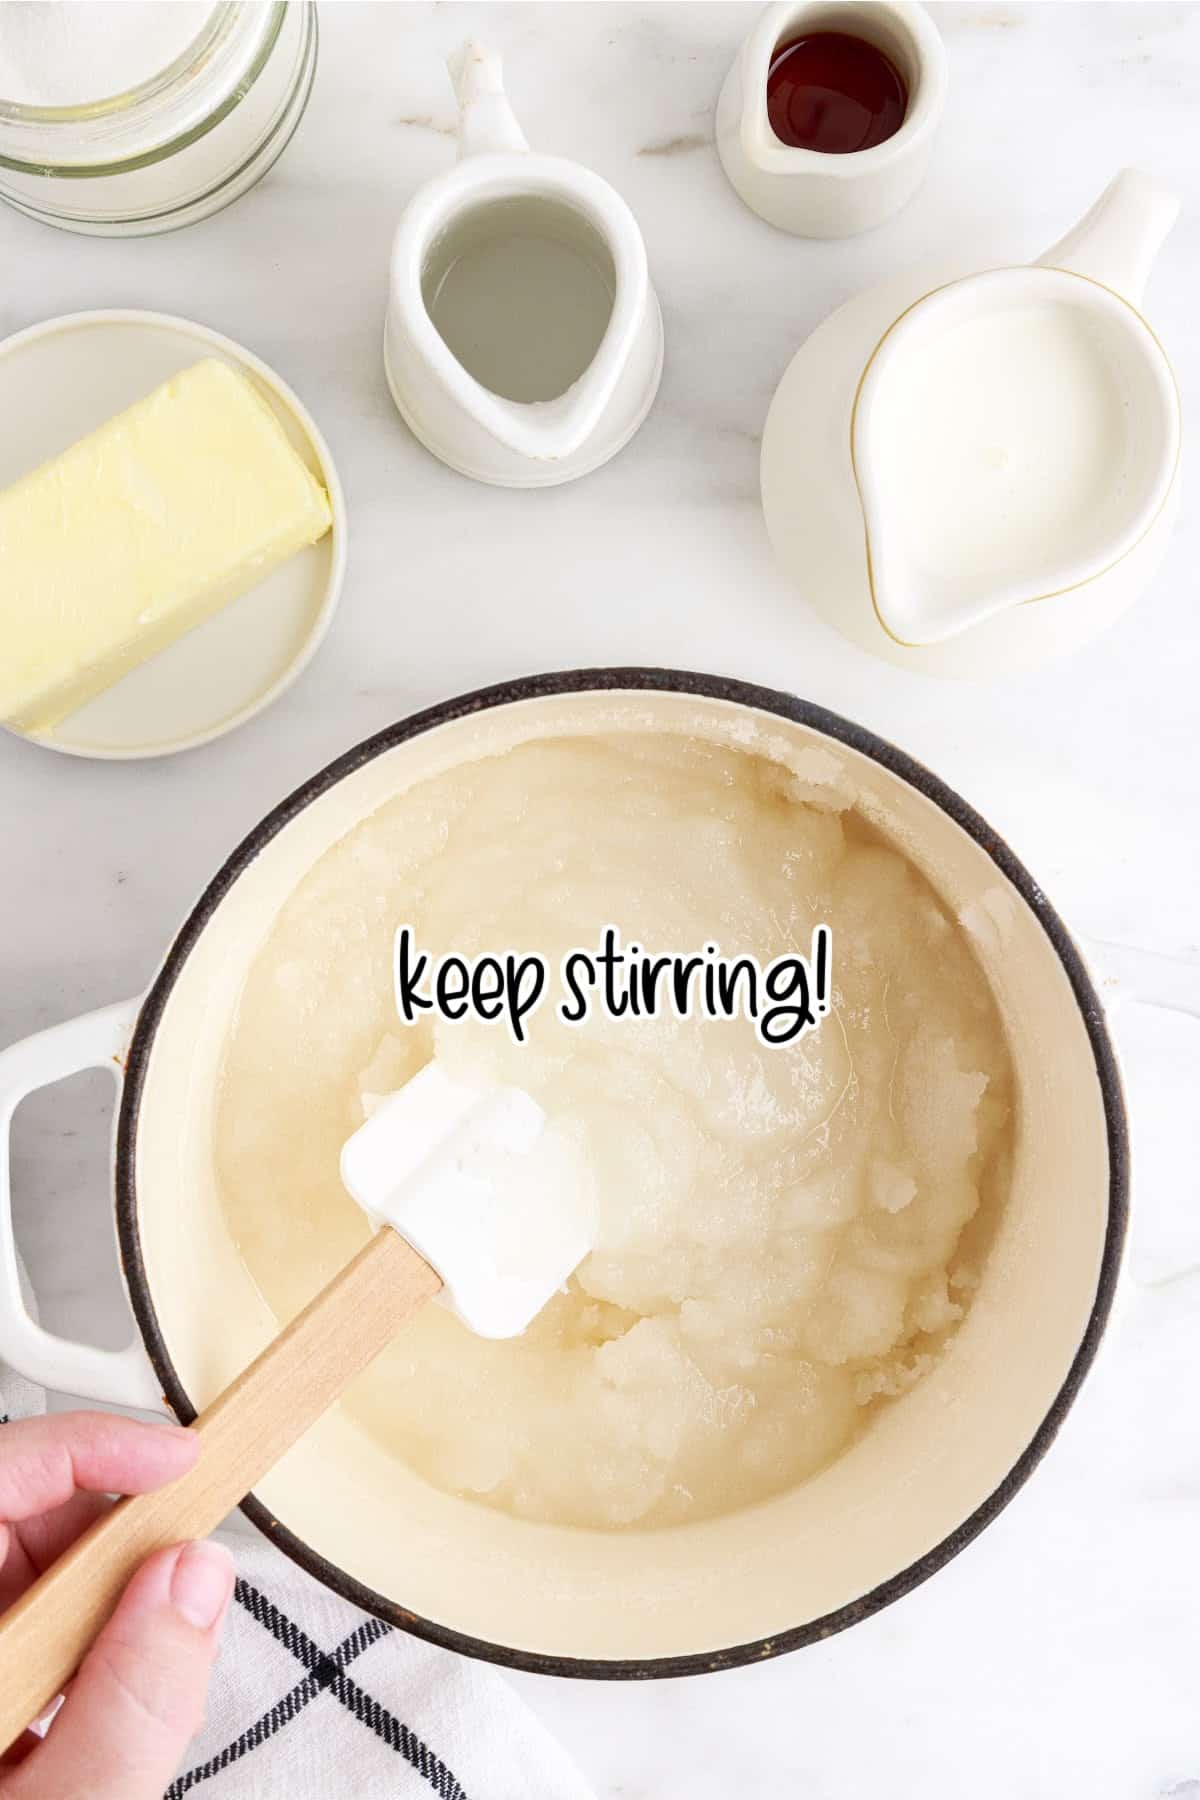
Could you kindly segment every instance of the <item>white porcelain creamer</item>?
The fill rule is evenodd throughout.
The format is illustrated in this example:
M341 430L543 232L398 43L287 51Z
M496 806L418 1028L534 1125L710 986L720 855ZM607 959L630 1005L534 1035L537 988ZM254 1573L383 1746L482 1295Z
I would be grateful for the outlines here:
M824 322L795 356L772 403L762 442L762 492L768 530L780 560L818 610L845 635L891 661L937 675L978 676L1029 667L1080 644L1114 620L1141 593L1165 549L1178 477L1181 424L1178 392L1167 357L1139 310L1151 260L1177 216L1178 201L1146 175L1126 170L1073 230L1032 265L952 278L901 277L854 299Z
M458 165L425 185L408 205L394 238L385 340L385 367L396 406L417 438L448 465L481 481L517 488L562 483L597 468L622 448L641 424L656 393L663 365L662 323L640 231L626 203L604 180L570 160L531 153L504 94L500 57L471 40L449 61L460 110Z
M716 141L720 159L732 186L747 206L773 225L797 235L819 238L845 237L881 224L909 201L926 173L947 90L947 60L940 35L923 7L908 0L784 0L766 7L741 47L721 91L716 116ZM826 154L782 143L770 127L767 102L768 73L778 48L802 34L831 31L857 36L886 53L899 70L907 90L907 106L901 127L886 141L850 154Z

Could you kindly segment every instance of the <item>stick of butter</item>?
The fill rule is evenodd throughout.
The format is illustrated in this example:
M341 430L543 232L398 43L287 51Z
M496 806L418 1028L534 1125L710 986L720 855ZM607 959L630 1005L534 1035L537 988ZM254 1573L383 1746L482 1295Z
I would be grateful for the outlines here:
M290 443L273 411L248 378L220 360L206 359L180 373L92 433L0 494L0 720L28 734L43 733L109 685L263 579L284 560L323 537L333 522L327 495Z

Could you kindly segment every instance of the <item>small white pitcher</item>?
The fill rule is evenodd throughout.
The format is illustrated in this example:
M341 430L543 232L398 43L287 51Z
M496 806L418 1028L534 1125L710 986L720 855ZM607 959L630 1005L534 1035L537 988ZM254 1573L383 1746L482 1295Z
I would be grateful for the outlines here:
M385 369L396 405L415 436L447 465L477 480L510 487L546 486L571 480L602 465L628 442L650 409L662 374L663 338L660 309L649 278L644 241L629 207L608 183L571 160L531 153L504 93L500 57L471 40L448 63L460 107L459 164L426 184L409 203L394 237L385 338ZM529 324L535 304L543 324L540 337Z
M945 100L948 64L940 35L922 6L902 0L846 0L833 4L810 0L768 5L742 46L721 91L716 116L716 146L726 174L743 203L769 223L797 235L824 239L848 236L881 224L907 203L925 176ZM777 48L803 34L825 31L860 37L885 53L903 76L909 98L903 122L892 138L870 148L846 154L827 154L783 144L776 136L768 119L767 80Z
M1081 644L1116 619L1143 591L1165 550L1178 491L1181 427L1179 394L1167 356L1140 311L1148 269L1179 211L1176 198L1143 173L1124 171L1068 235L1028 266L898 276L846 303L817 328L794 358L772 402L762 440L762 493L768 531L780 561L819 611L846 636L895 664L933 674L974 677L1028 668Z

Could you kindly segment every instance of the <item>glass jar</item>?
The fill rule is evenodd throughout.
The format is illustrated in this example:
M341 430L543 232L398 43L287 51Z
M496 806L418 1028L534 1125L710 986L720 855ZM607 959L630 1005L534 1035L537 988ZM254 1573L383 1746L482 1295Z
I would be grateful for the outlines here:
M270 168L286 146L305 110L315 71L318 35L315 0L226 0L214 6L194 41L161 72L119 95L86 104L52 107L15 104L0 97L0 197L30 216L70 230L97 235L137 235L168 231L209 216L248 190Z

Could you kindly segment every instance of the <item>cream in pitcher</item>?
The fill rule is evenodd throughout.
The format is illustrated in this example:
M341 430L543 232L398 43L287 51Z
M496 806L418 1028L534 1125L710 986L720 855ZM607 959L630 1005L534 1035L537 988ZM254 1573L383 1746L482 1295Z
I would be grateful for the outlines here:
M1029 665L1091 637L1137 598L1165 545L1179 462L1181 409L1170 364L1138 308L1150 262L1177 215L1177 201L1144 174L1121 173L1076 228L1031 265L930 282L901 277L849 303L824 323L796 356L774 399L764 435L762 481L768 528L777 551L816 605L840 630L888 659L933 673L970 675Z

